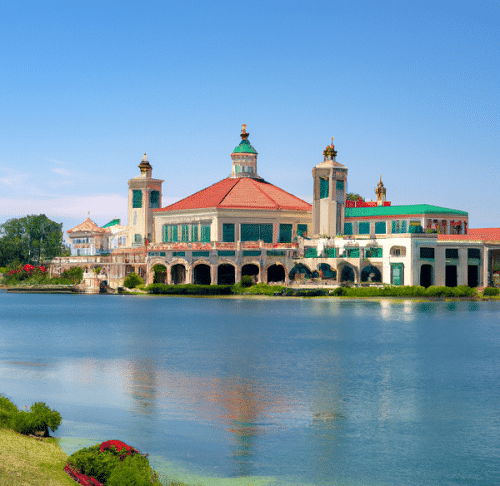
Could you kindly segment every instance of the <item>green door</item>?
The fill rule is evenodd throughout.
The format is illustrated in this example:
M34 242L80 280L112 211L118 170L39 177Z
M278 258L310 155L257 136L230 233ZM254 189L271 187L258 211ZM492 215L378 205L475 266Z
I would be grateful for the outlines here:
M403 272L404 264L402 263L391 263L391 281L392 285L399 286L403 285Z

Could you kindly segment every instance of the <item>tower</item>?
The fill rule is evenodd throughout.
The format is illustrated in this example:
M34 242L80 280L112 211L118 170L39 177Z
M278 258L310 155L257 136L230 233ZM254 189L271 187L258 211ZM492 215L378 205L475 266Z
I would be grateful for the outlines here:
M386 188L384 187L380 174L380 179L378 184L375 190L375 193L377 197L377 206L383 206L385 201L386 201Z
M345 211L345 207L347 180L347 167L341 164L336 161L337 152L333 143L333 136L331 145L327 146L323 152L324 160L319 164L313 168L314 191L313 194L313 236L325 235L332 237L343 234Z
M152 167L149 162L145 153L139 165L140 175L128 181L129 188L128 205L128 239L127 246L141 246L145 244L144 240L147 239L150 243L154 234L153 227L153 217L152 210L161 207L162 187L163 180L152 179Z
M249 134L246 130L246 124L243 124L241 134L242 141L240 143L233 151L231 155L232 161L232 172L229 178L234 178L249 177L257 179L262 179L257 173L257 156L258 154L248 140Z

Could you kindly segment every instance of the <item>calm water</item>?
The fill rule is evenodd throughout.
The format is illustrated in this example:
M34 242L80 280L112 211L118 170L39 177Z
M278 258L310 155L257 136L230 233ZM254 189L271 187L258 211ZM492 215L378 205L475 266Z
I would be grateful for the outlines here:
M180 479L215 485L499 485L500 477L500 303L402 303L322 300L287 300L199 299L125 296L25 295L0 292L0 391L21 407L42 400L60 412L64 420L57 433L66 452L108 439L121 439L150 454L156 468Z

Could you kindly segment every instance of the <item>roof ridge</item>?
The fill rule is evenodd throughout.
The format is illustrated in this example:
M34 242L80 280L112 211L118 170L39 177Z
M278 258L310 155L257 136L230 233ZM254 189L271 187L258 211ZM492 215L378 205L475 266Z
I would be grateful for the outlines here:
M258 188L259 191L266 197L272 201L275 206L275 207L280 208L280 205L268 194L261 189L260 184L257 184L255 180L253 179L251 179L253 185Z
M243 179L239 178L232 179L228 177L227 179L234 182L229 189L224 195L221 200L217 203L216 207L217 207L223 203L223 202L228 196L232 191L239 181Z

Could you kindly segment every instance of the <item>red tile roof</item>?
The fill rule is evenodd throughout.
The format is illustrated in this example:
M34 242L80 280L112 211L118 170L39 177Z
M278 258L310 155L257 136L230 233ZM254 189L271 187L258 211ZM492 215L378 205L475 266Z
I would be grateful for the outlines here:
M489 241L500 242L500 228L468 228L468 234L464 235L458 235L438 234L438 240L445 241Z
M104 233L106 232L106 230L98 226L88 217L84 222L69 230L67 230L67 233L80 232Z
M278 209L287 210L312 211L312 206L308 203L265 181L251 178L245 177L243 178L227 178L186 198L166 207L153 210L157 212L207 208L236 209L263 209L274 210Z

